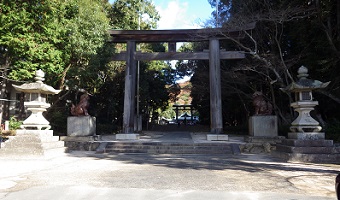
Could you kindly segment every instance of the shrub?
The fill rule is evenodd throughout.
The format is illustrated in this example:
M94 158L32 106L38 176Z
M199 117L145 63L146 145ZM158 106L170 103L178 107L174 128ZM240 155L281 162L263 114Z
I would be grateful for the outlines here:
M339 143L340 141L340 123L339 121L336 121L329 123L325 129L325 132L326 136L325 134L326 139L328 139L332 140L337 143Z
M15 130L20 129L21 124L22 126L22 121L18 121L15 117L16 116L12 116L11 118L10 116L9 125L9 129L11 130Z

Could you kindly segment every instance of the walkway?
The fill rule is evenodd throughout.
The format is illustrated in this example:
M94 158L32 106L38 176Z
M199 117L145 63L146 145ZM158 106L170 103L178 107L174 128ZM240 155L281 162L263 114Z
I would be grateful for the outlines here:
M334 188L335 177L340 171L340 165L333 165L293 163L283 162L267 154L211 155L125 154L97 154L93 151L75 151L55 157L27 159L0 158L0 200L9 200L26 199L45 200L49 199L58 200L78 200L82 199L93 200L99 199L150 200L194 200L220 199L265 200L273 199L284 200L288 199L307 200L336 200ZM151 132L145 132L137 142L146 141L154 141L171 142L175 140L181 142L202 143L207 142L204 133L193 133L175 132L171 133ZM231 137L229 141L221 142L243 142L241 137ZM103 140L114 140L113 136L103 136Z
M334 185L334 180L339 169L339 165L295 164L281 162L267 155L239 155L235 156L207 155L154 155L118 154L114 155L102 154L96 154L92 152L73 152L62 156L48 159L27 159L15 160L8 158L0 158L0 200L32 199L41 200L51 199L56 200L78 200L82 199L93 200L97 199L152 200L160 199L165 200L192 200L220 199L265 200L273 199L284 200L288 199L307 200L335 200Z

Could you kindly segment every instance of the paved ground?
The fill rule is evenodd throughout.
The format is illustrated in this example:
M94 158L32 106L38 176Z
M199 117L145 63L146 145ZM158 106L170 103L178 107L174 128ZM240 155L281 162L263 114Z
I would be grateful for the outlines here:
M70 199L74 200L83 199L220 199L328 199L336 199L334 191L334 179L339 170L339 165L293 164L280 162L265 155L218 156L214 155L184 155L180 156L168 155L99 155L92 152L74 152L67 155L48 159L26 159L16 160L0 158L0 199L6 200L23 199Z
M265 200L274 199L291 199L312 200L316 199L335 200L334 184L335 178L340 169L340 165L303 164L283 162L265 154L253 155L249 154L235 155L169 155L125 154L109 155L75 151L70 153L51 158L16 159L10 158L0 158L0 200L33 199L37 200L58 199L62 200L99 199L103 200L114 199L134 200L138 199L153 200L160 199L164 200L177 199L194 200L219 199L238 199L242 200L253 199ZM197 135L192 137L194 142L205 141ZM160 133L159 139L164 138Z

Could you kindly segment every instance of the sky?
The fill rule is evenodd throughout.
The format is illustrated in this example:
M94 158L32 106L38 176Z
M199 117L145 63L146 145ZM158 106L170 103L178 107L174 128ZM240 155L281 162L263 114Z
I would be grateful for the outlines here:
M187 29L202 28L202 24L211 17L213 10L207 0L152 0L155 6L161 17L160 21L158 23L158 29Z
M203 28L202 24L211 17L213 10L207 0L152 0L157 10L161 17L158 23L158 28L156 28L160 30L171 29L192 29ZM178 83L183 82L190 80L190 77L185 77L182 79L177 81ZM171 61L173 67L177 61ZM181 43L176 45L178 49L181 45Z
M160 30L173 29L195 29L202 28L204 22L211 18L213 10L207 0L152 0L152 1L156 8L161 18L158 23L158 28L156 28ZM190 79L190 77L186 77L178 82L182 82L186 81ZM175 65L176 61L171 61L172 65ZM112 4L115 0L109 0ZM179 48L181 44L177 44L177 48Z
M203 26L202 24L211 17L213 10L207 0L151 0L155 6L161 17L158 23L158 30L165 29L191 29L202 28ZM112 3L116 0L109 0L110 3Z

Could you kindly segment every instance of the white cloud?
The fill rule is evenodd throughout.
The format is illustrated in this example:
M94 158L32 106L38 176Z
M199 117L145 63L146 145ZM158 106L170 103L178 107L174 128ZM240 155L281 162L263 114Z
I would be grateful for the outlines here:
M155 6L158 11L161 17L158 23L158 29L187 29L198 28L197 24L195 27L192 17L187 16L188 4L188 2L180 2L177 0L172 0L167 3L166 7Z

